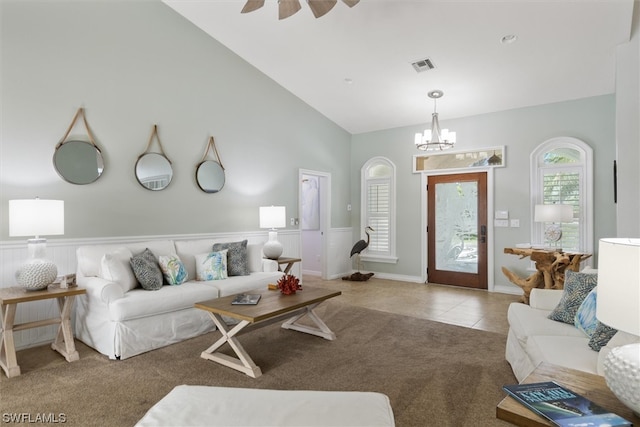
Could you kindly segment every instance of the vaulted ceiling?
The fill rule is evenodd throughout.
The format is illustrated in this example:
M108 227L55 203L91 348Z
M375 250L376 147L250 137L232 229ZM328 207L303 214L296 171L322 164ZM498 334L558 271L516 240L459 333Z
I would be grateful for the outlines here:
M390 128L428 123L434 107L426 93L437 88L445 93L436 106L442 120L613 93L615 88L616 46L630 40L634 0L362 0L351 9L340 1L324 16L316 19L304 0L300 11L286 19L278 20L278 0L267 0L263 8L241 15L244 0L163 0L166 4L272 79L352 134ZM411 63L429 58L435 68L418 73ZM517 36L510 44L502 42L503 36Z

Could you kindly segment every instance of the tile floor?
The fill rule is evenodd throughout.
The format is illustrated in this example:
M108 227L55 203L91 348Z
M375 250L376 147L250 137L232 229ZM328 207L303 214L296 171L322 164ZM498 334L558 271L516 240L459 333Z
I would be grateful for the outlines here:
M372 309L415 317L477 329L499 333L506 335L508 330L506 314L509 303L521 300L519 296L445 285L413 283L373 278L365 282L356 282L337 280L325 281L313 276L303 276L304 285L338 289L342 291L341 299L347 303Z

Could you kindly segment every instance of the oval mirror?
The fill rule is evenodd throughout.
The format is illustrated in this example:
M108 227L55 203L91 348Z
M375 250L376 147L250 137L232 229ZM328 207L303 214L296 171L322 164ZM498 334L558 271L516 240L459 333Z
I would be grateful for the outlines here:
M58 174L67 182L80 185L89 184L97 180L102 174L104 170L104 164L102 155L98 147L89 142L83 141L67 141L57 147L54 154L53 160L54 166Z
M138 181L141 185L147 189L155 191L161 190L167 187L171 182L173 174L171 163L167 157L158 153L147 153L139 156L135 166L135 174Z
M223 188L225 181L225 175L224 170L218 162L211 160L207 160L201 162L198 166L196 172L196 181L201 190L207 193L215 193L219 191Z

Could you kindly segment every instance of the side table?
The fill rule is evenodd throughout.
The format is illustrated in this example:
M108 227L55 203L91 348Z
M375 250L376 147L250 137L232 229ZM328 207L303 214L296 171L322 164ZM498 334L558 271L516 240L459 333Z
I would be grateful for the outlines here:
M554 365L543 362L530 374L521 383L553 381L588 399L609 411L614 413L632 422L634 426L640 426L640 418L634 415L632 410L619 401L607 386L604 377L598 375ZM552 423L527 408L508 395L498 405L496 409L496 417L522 427L541 427L552 426Z
M0 340L0 365L8 378L20 375L20 368L17 362L13 332L27 329L55 324L59 324L58 332L54 341L51 345L52 349L63 355L68 362L79 360L79 355L75 347L70 318L75 296L87 293L85 289L76 287L65 289L60 288L59 285L50 285L48 289L33 291L28 291L20 287L0 288L0 300L2 315L2 336ZM18 324L14 323L18 303L57 298L60 313L60 317Z
M287 275L291 269L296 262L300 262L303 261L299 258L285 257L280 257L275 261L277 261L280 271L280 265L285 264L287 264L283 272Z

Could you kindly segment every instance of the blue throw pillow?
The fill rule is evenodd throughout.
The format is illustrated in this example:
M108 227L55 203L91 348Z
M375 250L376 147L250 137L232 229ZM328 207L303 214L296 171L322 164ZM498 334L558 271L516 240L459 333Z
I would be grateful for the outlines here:
M576 327L584 332L587 336L591 337L595 331L598 323L596 316L597 285L591 290L578 309L574 321Z

